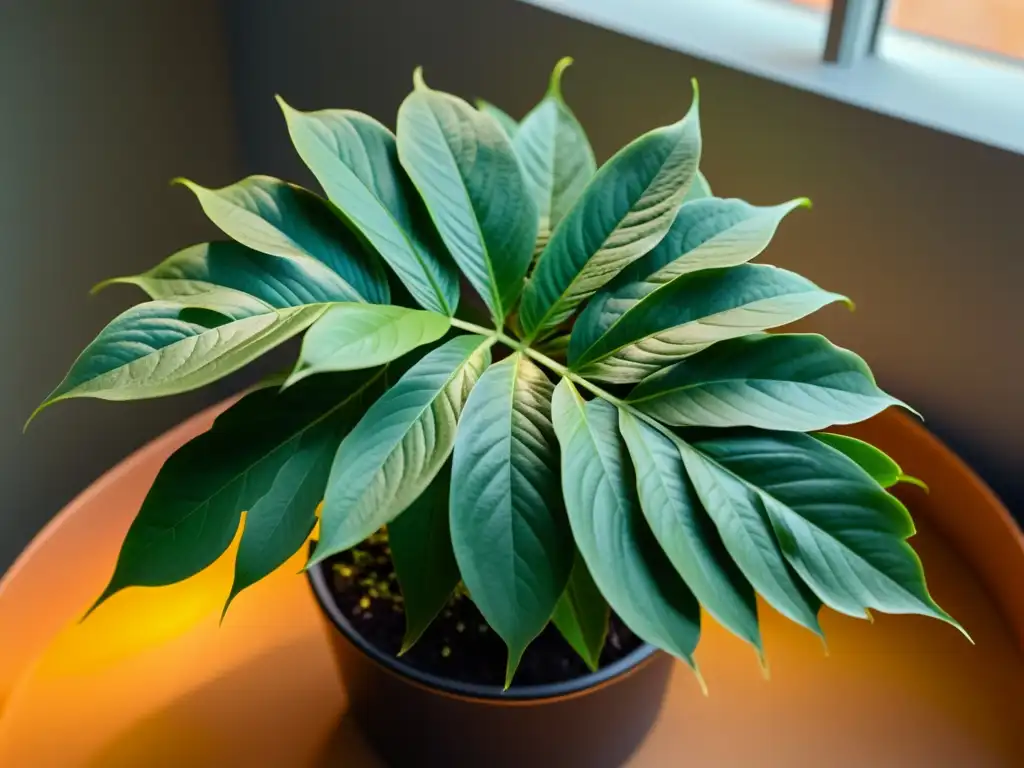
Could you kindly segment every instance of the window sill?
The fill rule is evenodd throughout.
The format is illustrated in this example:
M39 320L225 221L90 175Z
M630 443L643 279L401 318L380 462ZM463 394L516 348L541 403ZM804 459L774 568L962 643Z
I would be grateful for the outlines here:
M720 0L697 2L682 0L521 0L532 5L716 63L883 114L1024 155L1024 65L999 61L890 30L883 33L880 55L846 68L823 63L821 57L827 30L827 17L823 13L770 0Z

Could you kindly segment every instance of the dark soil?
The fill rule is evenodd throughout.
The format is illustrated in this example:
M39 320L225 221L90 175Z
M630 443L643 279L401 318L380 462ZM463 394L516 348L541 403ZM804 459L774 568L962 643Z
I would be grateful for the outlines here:
M401 594L390 558L386 534L376 534L361 546L330 559L325 563L331 575L330 584L337 604L363 638L376 648L390 655L396 655L401 647L405 624ZM403 661L418 670L448 679L481 685L503 686L507 654L506 647L498 635L488 627L481 614L460 585L449 602L413 648L402 657ZM511 687L558 683L589 674L589 668L550 623L525 652ZM607 641L599 665L604 667L628 655L643 643L612 613Z

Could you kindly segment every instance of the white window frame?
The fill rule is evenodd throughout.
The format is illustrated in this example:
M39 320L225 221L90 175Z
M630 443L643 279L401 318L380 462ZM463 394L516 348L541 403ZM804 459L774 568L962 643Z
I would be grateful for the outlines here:
M693 56L864 108L1024 155L1024 63L991 57L917 36L884 27L886 0L834 0L831 14L777 0L521 0L527 3Z

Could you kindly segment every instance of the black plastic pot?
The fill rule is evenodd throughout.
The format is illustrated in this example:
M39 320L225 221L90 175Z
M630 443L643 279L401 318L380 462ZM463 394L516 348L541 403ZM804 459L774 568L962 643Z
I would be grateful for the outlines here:
M560 684L511 688L505 692L495 686L474 685L429 675L370 645L355 631L334 600L325 566L317 565L307 571L313 591L326 617L330 637L349 700L349 711L380 755L394 766L454 766L536 768L600 768L622 765L642 741L657 717L672 668L672 658L647 644L600 671Z

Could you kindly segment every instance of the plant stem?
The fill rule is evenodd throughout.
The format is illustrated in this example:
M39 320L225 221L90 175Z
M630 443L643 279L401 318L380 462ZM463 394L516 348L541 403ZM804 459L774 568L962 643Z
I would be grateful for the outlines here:
M492 337L509 347L524 354L559 375L568 379L614 405L635 412L628 404L605 390L572 372L565 366L542 353L498 330L463 321L452 317L451 324L455 327L471 332ZM641 417L646 419L643 415L636 413Z
M626 411L672 439L679 439L668 428L653 418L638 410L629 403L615 396L584 378L570 371L567 367L528 345L528 342L519 341L499 330L478 325L451 317L451 325L469 332L487 336L504 344L515 351L522 353L559 375L619 408Z

